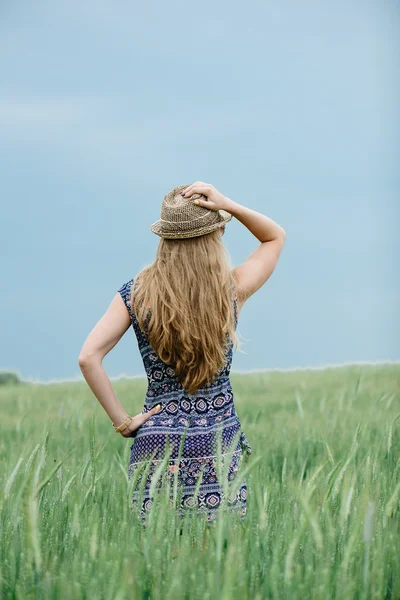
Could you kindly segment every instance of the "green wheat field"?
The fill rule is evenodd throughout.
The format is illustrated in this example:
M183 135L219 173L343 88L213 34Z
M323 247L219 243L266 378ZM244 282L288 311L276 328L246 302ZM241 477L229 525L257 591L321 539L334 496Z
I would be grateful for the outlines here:
M231 375L237 412L253 451L241 466L247 482L247 516L243 523L223 511L211 527L190 512L180 521L161 493L154 504L145 529L130 509L131 482L127 476L131 440L115 434L108 418L85 382L54 384L9 384L0 386L1 429L0 445L1 487L1 534L0 586L2 599L94 599L98 600L151 599L224 599L322 599L400 599L400 364L354 365L316 370L274 371ZM111 382L127 411L134 414L142 410L146 379L122 379Z

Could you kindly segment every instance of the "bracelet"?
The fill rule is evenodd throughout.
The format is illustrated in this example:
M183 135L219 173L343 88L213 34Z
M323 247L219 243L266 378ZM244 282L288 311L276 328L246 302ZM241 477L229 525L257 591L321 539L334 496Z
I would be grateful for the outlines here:
M121 432L128 427L129 424L132 419L133 421L133 418L128 415L125 419L117 428L113 422L112 424L116 432Z

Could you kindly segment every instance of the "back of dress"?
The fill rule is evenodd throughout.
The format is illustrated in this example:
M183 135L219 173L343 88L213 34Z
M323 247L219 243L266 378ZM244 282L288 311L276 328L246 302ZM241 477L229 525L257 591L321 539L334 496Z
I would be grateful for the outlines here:
M228 472L228 481L234 479L244 452L250 454L252 450L243 431L235 409L233 393L230 380L230 370L232 362L233 342L227 345L225 364L210 385L199 388L195 394L187 394L170 366L163 362L150 345L148 337L140 328L130 304L132 285L136 285L138 280L133 278L124 284L118 290L127 308L136 337L148 380L148 388L144 399L143 414L158 404L162 404L160 410L136 430L131 448L128 471L130 479L137 467L144 471L149 466L142 503L138 507L139 489L133 490L132 509L140 508L140 515L144 524L153 501L149 494L152 476L160 461L164 458L166 447L171 451L166 477L172 479L177 476L181 491L180 515L187 508L197 507L200 512L206 514L208 522L213 521L224 497L223 486L218 482L216 464L218 438L221 444L222 456L232 456ZM226 507L245 517L247 488L244 479L237 493L227 499ZM237 297L233 298L236 329L237 326ZM202 472L202 479L195 498L195 487ZM238 440L232 455L234 439ZM182 438L184 444L178 457ZM142 480L139 476L137 488Z

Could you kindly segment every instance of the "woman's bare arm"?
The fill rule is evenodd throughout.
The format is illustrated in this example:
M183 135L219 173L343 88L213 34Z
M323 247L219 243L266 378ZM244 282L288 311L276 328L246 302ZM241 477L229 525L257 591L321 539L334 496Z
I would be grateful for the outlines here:
M244 302L262 286L269 278L273 272L276 266L286 239L286 233L284 229L269 217L252 209L246 207L227 198L226 209L229 212L246 227L260 241L260 245L253 251L243 263L233 269L233 274L238 284L239 300L239 310L243 306Z
M125 306L118 293L113 299L107 311L100 319L89 334L82 347L78 359L78 363L82 373L88 385L113 423L122 423L127 413L117 397L113 388L111 382L102 365L103 358L117 343L128 329L130 325L130 319Z
M118 398L113 388L110 380L102 364L103 359L118 342L132 324L126 307L119 293L117 293L105 313L90 332L81 349L78 359L78 364L89 387L113 423L120 425L128 415ZM123 437L130 437L132 433L154 414L157 412L157 407L153 407L149 412L137 414L122 433Z

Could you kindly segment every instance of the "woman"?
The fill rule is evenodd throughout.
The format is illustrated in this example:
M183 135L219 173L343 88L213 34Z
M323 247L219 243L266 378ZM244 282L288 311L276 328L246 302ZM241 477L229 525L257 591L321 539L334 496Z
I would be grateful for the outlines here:
M143 523L154 499L149 494L152 475L164 457L167 477L177 478L180 492L179 512L194 506L212 522L224 498L223 485L218 479L216 460L217 449L229 458L228 479L233 480L245 452L250 453L251 449L235 410L233 393L229 378L234 342L238 348L238 339L235 332L239 315L245 301L265 283L274 271L286 238L285 231L271 219L226 197L210 184L196 182L174 188L163 199L160 220L151 226L151 231L161 237L154 262L120 287L106 312L88 336L79 355L79 366L89 386L110 418L116 432L127 438L135 438L130 452L129 477L139 468L147 467L142 504L138 505L138 489L133 492L132 508L139 507ZM142 412L134 417L129 416L117 397L102 366L102 359L117 343L132 324L149 382ZM261 243L241 265L231 270L229 257L221 240L225 225L234 215ZM244 517L246 513L246 483L244 479L234 497L226 498L229 508Z

